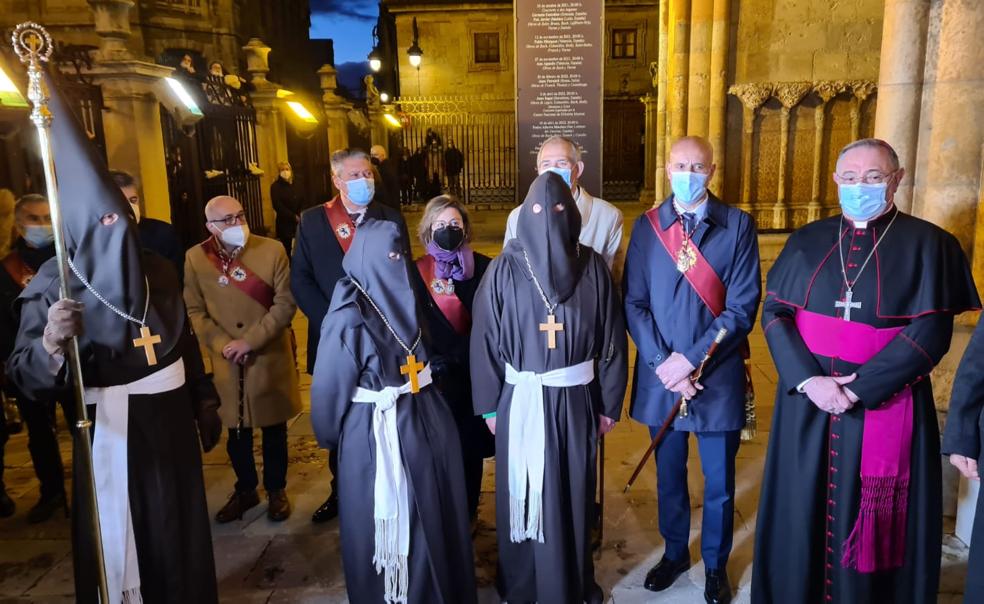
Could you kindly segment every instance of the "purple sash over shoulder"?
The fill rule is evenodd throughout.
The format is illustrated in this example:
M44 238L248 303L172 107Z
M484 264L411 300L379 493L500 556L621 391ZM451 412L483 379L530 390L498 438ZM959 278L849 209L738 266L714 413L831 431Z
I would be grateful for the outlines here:
M902 567L904 560L913 421L913 402L911 389L907 387L874 410L865 410L860 470L861 474L861 497L859 514L853 530L844 544L841 562L843 567L866 573ZM796 314L797 327L808 348L815 354L836 358L855 364L862 364L875 357L903 328L879 329L863 324L800 310Z

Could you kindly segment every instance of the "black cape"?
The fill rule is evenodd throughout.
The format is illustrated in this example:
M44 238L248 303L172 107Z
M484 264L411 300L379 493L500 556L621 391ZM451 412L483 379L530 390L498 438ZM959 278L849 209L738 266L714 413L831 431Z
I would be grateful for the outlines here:
M143 349L131 349L123 356L95 343L87 336L80 338L84 382L87 387L101 387L130 383L183 357L186 371L186 386L170 392L130 397L128 452L130 501L144 602L209 603L218 601L208 510L206 506L201 456L195 422L197 410L204 404L217 405L217 395L209 377L205 375L197 342L183 319L176 327L180 335L154 368L147 368ZM55 258L46 263L19 299L20 327L14 351L8 363L8 376L30 399L48 401L67 390L69 384L64 366L56 375L48 370L48 356L40 344L49 306L59 299ZM74 484L73 509L73 556L77 602L97 601L90 540L83 520L90 512ZM148 252L145 259L150 281L152 310L159 303L183 309L177 275L170 262ZM81 475L77 456L73 477ZM88 407L90 420L95 418L95 406ZM86 310L97 301L86 300ZM125 332L121 318L117 330ZM91 332L85 315L86 333ZM72 291L76 300L81 293Z
M358 228L344 267L349 276L337 283L330 310L324 320L311 390L312 422L319 444L338 452L339 482L346 486L339 492L339 513L343 563L349 600L355 604L380 604L384 596L383 574L377 574L373 566L375 446L372 427L373 405L350 402L357 386L376 391L408 381L399 371L407 356L373 308L353 284L353 276L365 288L402 339L410 346L421 324L407 258L401 259L403 275L382 281L373 264L389 262L387 252L406 248L399 225L388 221L368 221ZM451 409L435 387L426 387L414 395L401 395L397 403L397 424L410 496L409 602L413 604L465 604L477 602L473 557L458 435ZM414 349L418 360L426 364L431 357L424 344Z
M627 339L622 308L603 257L583 246L563 274L543 284L552 300L559 290L566 294L555 310L556 320L565 324L555 349L548 350L544 333L538 329L547 312L525 262L522 237L510 241L486 272L475 298L470 357L475 414L496 413L496 520L499 554L498 588L501 598L510 602L538 601L542 604L599 603L604 595L595 581L591 547L591 531L595 518L595 479L598 415L619 419L627 381ZM545 463L543 493L544 542L528 541L517 543L510 542L508 467L509 419L513 387L504 381L507 362L519 371L548 372L594 359L596 378L587 386L545 389ZM536 179L524 204L519 231L522 235L534 203L540 203L541 211L530 216L547 217L546 225L539 221L541 233L526 240L532 264L544 271L552 260L562 273L562 260L548 253L548 245L561 254L566 245L576 245L579 229L579 216L569 190L558 175L548 173ZM552 206L559 201L565 209L557 216ZM553 222L566 222L554 231Z
M953 387L943 435L942 450L944 455L958 454L978 461L978 468L984 468L981 442L984 405L984 320L976 328L958 369ZM984 498L979 495L975 514L964 598L967 603L984 602Z
M891 602L900 604L934 602L938 592L942 530L941 476L939 435L929 373L949 348L954 314L980 306L967 261L955 238L934 225L893 209L861 230L838 216L815 222L793 233L769 274L761 323L780 377L760 498L753 565L752 601L758 603ZM875 409L908 384L913 395L913 430L904 565L900 569L864 574L841 567L842 546L855 525L860 503L860 461L865 409ZM880 353L861 366L809 352L793 320L799 310L840 318L844 312L833 303L844 298L845 289L839 253L843 255L848 278L855 280L854 299L863 305L853 310L851 320L879 328L905 328ZM848 386L861 401L840 417L823 413L796 387L812 376L849 375L856 371L859 377ZM895 222L859 276L862 265L894 217Z

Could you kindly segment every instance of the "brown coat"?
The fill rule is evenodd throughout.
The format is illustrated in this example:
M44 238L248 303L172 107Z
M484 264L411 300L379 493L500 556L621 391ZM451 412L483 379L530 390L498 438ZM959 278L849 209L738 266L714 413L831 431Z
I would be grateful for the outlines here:
M274 302L269 311L230 282L226 287L219 284L220 273L199 244L186 253L184 297L190 319L199 340L207 349L213 365L214 381L221 399L219 414L226 427L237 427L239 415L239 366L223 358L221 349L233 339L244 339L252 348L251 359L245 367L245 392L242 418L244 427L266 427L286 421L301 412L296 365L291 346L289 329L297 307L290 291L289 263L283 246L279 241L251 234L239 260L265 282L272 285L275 291Z

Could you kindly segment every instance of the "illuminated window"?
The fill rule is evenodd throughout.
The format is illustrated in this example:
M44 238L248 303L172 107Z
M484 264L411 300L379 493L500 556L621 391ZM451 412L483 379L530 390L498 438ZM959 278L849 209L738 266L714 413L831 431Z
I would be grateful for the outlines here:
M636 29L613 29L611 40L611 57L614 59L632 59L636 58L636 42L637 34Z
M479 64L486 63L500 63L499 38L499 33L495 32L493 33L474 33L474 51L475 63Z

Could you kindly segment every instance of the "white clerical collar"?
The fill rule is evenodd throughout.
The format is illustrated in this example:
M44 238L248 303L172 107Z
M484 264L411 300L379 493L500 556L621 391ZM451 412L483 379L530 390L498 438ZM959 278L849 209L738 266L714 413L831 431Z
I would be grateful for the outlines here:
M849 218L847 219L852 223L855 228L863 230L867 229L869 224L891 213L891 212L895 207L893 203L889 204L885 211L873 218L863 221L856 221Z

